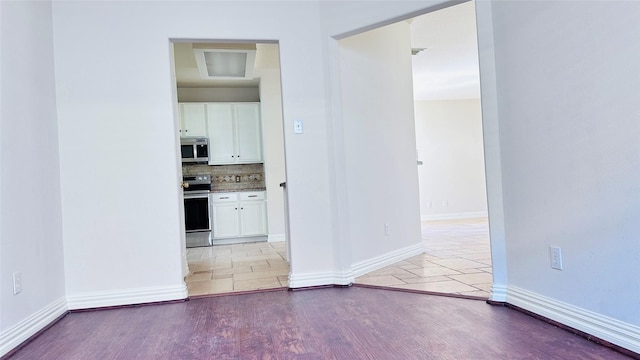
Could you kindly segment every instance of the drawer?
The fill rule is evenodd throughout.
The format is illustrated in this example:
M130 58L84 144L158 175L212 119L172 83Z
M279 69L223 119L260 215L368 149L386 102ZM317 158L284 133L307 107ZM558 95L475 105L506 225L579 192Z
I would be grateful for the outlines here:
M240 195L240 201L264 200L265 200L265 192L263 191L257 191L255 192L241 192Z
M226 202L237 202L238 200L238 194L236 193L214 193L209 195L211 195L211 201L215 203Z

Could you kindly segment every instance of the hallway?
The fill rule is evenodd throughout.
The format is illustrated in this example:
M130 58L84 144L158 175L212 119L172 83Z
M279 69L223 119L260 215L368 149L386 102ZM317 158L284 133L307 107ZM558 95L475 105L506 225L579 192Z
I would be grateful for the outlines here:
M438 221L426 221L422 223L422 237L425 248L425 253L369 273L357 278L355 283L368 285L453 294L485 298L489 298L492 282L492 274L488 224L488 218L475 218L469 219Z

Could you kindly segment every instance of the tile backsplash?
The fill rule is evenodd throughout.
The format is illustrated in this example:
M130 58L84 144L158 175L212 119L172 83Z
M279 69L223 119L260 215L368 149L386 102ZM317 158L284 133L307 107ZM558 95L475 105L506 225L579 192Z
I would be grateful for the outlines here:
M217 165L211 166L203 164L182 164L183 175L207 174L211 174L212 191L216 192L233 191L244 191L265 190L264 167L261 162L260 164Z

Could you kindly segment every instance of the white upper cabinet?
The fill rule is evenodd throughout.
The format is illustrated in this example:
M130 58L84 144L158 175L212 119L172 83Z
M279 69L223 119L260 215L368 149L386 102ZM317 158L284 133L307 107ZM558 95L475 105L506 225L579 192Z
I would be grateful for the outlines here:
M205 110L205 104L201 103L179 103L179 110L180 118L179 125L180 137L187 137L198 136L207 137L207 120Z
M263 162L262 153L262 138L259 103L207 103L206 108L210 155L209 164L214 165L230 164L259 163Z
M220 103L218 104L207 104L209 147L209 164L231 164L236 162L236 153L234 140L236 136L235 123L234 124L233 108L228 104Z
M261 137L262 139L259 104L254 103L247 104L235 104L235 111L237 126L237 136L238 158L238 162L243 163L257 163L262 162L262 146Z

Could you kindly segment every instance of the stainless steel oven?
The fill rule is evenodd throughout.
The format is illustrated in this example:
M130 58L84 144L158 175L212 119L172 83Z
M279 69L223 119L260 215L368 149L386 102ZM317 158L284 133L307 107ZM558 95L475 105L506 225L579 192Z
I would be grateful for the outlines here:
M187 247L211 246L211 237L212 221L209 197L211 186L210 174L201 174L199 175L189 175L183 176L183 182L186 184L183 190L184 194L185 225L187 236Z

